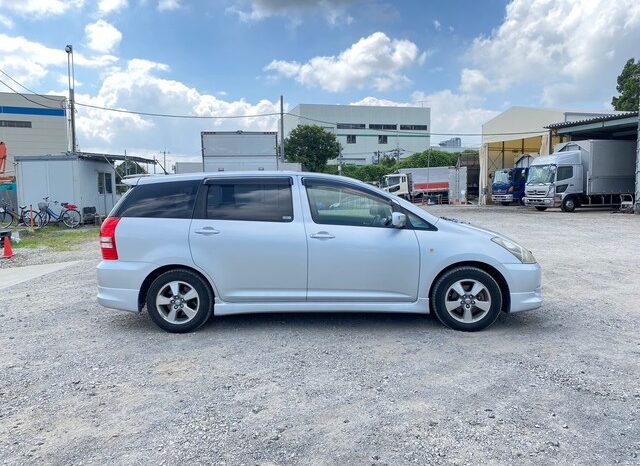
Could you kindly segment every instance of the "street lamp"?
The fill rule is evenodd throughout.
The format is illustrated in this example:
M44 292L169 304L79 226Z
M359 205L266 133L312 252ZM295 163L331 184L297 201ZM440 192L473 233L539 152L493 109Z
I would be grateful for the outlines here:
M68 57L68 78L69 100L69 106L71 130L71 150L74 155L76 151L76 141L75 118L74 92L75 84L74 68L73 49L72 45L66 45L65 49L64 49Z

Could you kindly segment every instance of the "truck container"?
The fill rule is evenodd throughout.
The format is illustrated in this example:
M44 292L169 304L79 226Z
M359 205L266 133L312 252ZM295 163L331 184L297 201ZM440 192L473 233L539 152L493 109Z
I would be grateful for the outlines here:
M460 202L465 202L467 193L467 167L431 167L429 168L412 168L400 169L396 173L383 176L382 187L386 191L409 200L425 196L437 196L442 201L454 200Z
M537 157L530 166L525 191L525 204L542 211L550 207L559 207L566 212L573 212L576 208L589 206L610 207L620 206L623 200L632 200L635 187L635 176L636 142L617 140L586 140L562 143L555 146L553 155Z

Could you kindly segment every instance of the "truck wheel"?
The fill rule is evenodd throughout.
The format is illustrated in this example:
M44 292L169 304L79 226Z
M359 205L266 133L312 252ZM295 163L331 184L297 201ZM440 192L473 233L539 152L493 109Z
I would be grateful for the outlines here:
M539 211L543 211L547 210L547 207L541 206L535 206L535 209Z
M576 207L577 207L575 198L571 196L569 196L564 199L561 206L561 210L564 212L574 212Z
M182 333L196 330L208 320L213 309L213 299L211 291L208 285L201 277L190 271L182 269L175 269L164 273L154 280L148 290L146 300L148 312L152 320L165 331L176 333Z
M501 205L505 206L509 206L510 204L510 202L501 202Z
M479 331L493 324L498 317L502 306L502 297L500 289L493 277L486 272L478 268L465 266L456 268L444 274L435 285L431 296L432 308L440 322L453 330L468 331Z

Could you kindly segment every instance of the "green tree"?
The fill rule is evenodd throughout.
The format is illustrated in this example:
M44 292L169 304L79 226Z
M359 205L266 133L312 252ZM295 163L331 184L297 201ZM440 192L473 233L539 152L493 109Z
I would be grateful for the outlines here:
M616 89L620 95L613 97L612 104L615 110L622 111L636 111L639 107L640 81L640 59L637 63L634 58L630 58L626 63L620 75L618 76Z
M291 131L290 135L284 142L287 161L297 163L301 163L304 169L313 172L320 172L324 170L328 160L336 159L339 155L342 148L335 135L326 131L322 127L315 125L300 125Z

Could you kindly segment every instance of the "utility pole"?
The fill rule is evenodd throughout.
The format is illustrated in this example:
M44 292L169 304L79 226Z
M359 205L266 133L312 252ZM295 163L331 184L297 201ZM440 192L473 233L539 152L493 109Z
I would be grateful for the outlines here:
M68 56L68 78L69 100L69 106L71 130L71 151L74 155L77 149L76 144L75 113L74 93L75 83L74 69L73 50L72 45L66 45L65 50Z
M166 152L168 151L164 150L160 152L163 154L163 168L162 166L165 175L169 173L167 172L166 168L166 157L167 153L171 154L169 153L171 152Z
M284 110L283 95L281 95L280 98L280 134L281 138L280 145L281 149L280 150L280 154L282 162L285 162L285 158L284 139L285 139L284 132Z
M634 211L636 214L640 214L640 73L637 77L638 81L638 120L637 137L636 160L636 173L635 198L635 202Z

